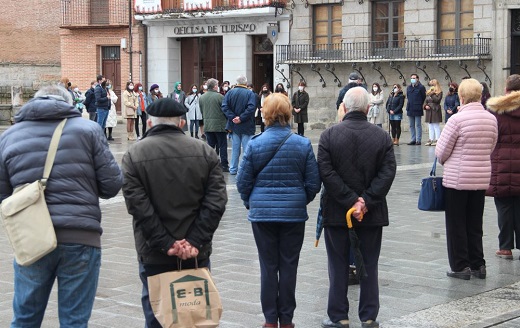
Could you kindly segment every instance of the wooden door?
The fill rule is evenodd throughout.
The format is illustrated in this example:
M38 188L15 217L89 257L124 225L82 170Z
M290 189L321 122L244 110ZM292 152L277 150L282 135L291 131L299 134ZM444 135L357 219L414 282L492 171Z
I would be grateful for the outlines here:
M120 49L118 45L113 47L102 47L102 73L106 79L112 81L112 87L114 92L119 98L116 104L116 111L120 112L121 105L120 104L122 100L121 95L121 72Z

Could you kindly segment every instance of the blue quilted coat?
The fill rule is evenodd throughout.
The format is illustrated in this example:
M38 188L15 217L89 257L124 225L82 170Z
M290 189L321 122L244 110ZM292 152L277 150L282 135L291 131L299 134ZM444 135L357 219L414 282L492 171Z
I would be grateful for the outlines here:
M316 194L320 191L321 183L316 159L309 139L292 133L289 127L276 124L266 128L265 132L252 138L247 147L237 175L237 188L245 205L249 210L248 219L252 222L284 222L293 223L306 221L308 217L306 205L314 199ZM272 156L281 142L289 134L291 134L273 158Z

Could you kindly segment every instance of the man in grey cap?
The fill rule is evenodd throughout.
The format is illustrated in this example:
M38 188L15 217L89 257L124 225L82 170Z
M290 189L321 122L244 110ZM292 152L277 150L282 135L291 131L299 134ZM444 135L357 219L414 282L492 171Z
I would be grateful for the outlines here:
M336 104L336 109L339 109L340 105L343 101L345 95L347 91L351 88L355 87L360 86L362 82L357 72L351 72L349 76L349 83L346 85L340 90L338 98Z
M209 266L213 235L223 215L227 201L226 187L220 163L216 153L206 142L185 135L182 129L181 116L187 111L183 105L170 98L164 98L156 101L147 108L148 118L147 124L150 128L139 143L133 145L123 157L122 164L124 179L123 191L128 211L133 217L134 235L139 264L139 273L143 285L142 296L142 304L147 328L161 328L150 306L147 277L153 275L178 269L178 260L182 260L182 268L195 268L197 258L199 267Z

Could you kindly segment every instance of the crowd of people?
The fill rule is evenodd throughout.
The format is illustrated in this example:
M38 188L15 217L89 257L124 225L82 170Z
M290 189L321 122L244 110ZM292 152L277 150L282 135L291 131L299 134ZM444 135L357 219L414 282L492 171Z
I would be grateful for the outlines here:
M379 299L378 266L384 227L390 224L386 199L396 175L395 146L399 145L404 108L410 120L411 139L409 145L421 145L423 115L429 129L428 146L434 146L438 161L444 166L443 185L446 190L445 218L449 267L446 276L467 280L473 277L485 279L487 274L482 245L484 200L486 195L494 197L498 215L499 237L498 258L513 259L512 249L520 247L520 74L507 78L505 95L491 98L487 86L472 78L450 83L444 102L445 127L441 133L443 91L437 80L430 80L428 90L420 83L418 74L412 74L405 94L400 84L394 84L386 102L380 85L374 82L369 92L355 71L349 75L349 82L340 92L337 104L338 123L321 132L316 156L309 139L304 137L304 125L308 120L309 97L304 80L298 84L298 89L290 98L283 84L276 85L274 91L265 83L257 94L245 76L238 76L234 85L211 78L199 86L192 84L187 95L178 81L170 94L163 98L159 85L153 83L147 91L141 83L127 82L121 97L121 111L130 141L139 140L124 154L120 168L109 149L114 124L112 120L118 98L113 91L113 83L100 74L84 95L66 78L58 85L44 87L15 115L16 124L0 136L0 201L10 196L15 188L41 178L46 152L55 127L63 118L67 120L45 194L58 241L58 248L28 267L14 263L14 294L12 327L41 325L51 288L57 278L59 319L63 326L86 327L92 311L101 258L101 213L98 198L112 198L122 189L128 211L132 217L142 290L142 305L147 328L161 328L150 305L147 277L181 268L209 267L213 236L225 211L228 200L224 172L235 175L237 190L247 211L260 262L260 301L265 320L262 327L293 328L298 265L308 216L307 207L321 190L321 205L329 274L327 314L322 323L323 328L349 328L348 292L353 260L350 230L345 221L347 210L352 209L353 225L366 274L361 276L358 315L364 328L378 327ZM388 115L390 134L383 130L384 107ZM232 143L230 162L227 150L228 134ZM84 109L92 123L81 119ZM297 134L291 131L291 122L297 123ZM256 125L260 125L262 133L255 135Z

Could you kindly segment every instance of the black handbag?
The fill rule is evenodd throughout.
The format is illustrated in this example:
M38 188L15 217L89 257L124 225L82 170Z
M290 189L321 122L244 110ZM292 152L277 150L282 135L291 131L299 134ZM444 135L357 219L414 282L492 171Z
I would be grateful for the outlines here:
M428 211L445 211L445 191L442 183L443 177L436 177L436 168L437 158L435 158L429 177L422 179L421 183L421 187L419 196L418 205L419 210Z

